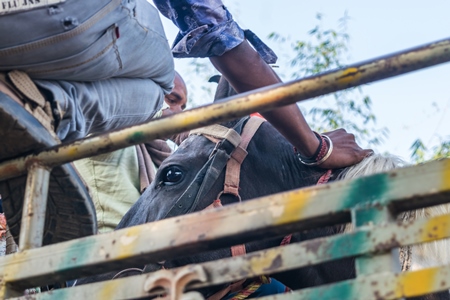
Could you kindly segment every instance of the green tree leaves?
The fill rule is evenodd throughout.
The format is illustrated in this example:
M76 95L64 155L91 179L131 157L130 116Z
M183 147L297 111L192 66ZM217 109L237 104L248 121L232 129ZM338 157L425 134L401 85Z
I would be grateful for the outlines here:
M287 71L280 75L286 79L297 79L302 78L345 66L349 50L349 36L346 31L347 27L348 16L346 15L339 20L338 29L325 29L322 24L322 15L317 13L316 18L318 24L308 32L309 40L294 40L276 33L270 33L269 39L277 42L284 57L289 57ZM314 130L321 132L332 130L339 128L344 128L354 133L359 141L363 141L370 146L379 144L388 133L387 128L375 128L376 118L372 111L372 101L370 97L364 94L362 86L335 93L330 97L320 97L316 99L312 108L303 111Z

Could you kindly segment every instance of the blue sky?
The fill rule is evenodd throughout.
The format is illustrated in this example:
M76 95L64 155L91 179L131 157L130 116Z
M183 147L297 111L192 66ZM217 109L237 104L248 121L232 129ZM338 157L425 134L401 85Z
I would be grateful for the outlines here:
M348 63L354 63L445 38L450 37L450 1L439 0L421 1L416 0L408 1L367 1L345 0L336 1L266 0L223 0L242 28L249 28L270 45L271 41L266 40L269 33L274 32L300 40L308 39L307 33L317 22L314 17L320 12L323 16L322 20L324 28L337 28L338 20L347 12L349 19L347 32L350 36L350 47ZM370 84L363 87L364 93L370 96L373 102L373 110L377 118L377 126L389 128L390 134L383 144L374 148L378 152L390 152L408 160L410 155L409 147L415 139L421 138L429 148L435 145L442 139L450 140L450 63ZM172 43L177 31L170 22L163 20L169 42ZM186 61L176 60L176 68L184 75Z

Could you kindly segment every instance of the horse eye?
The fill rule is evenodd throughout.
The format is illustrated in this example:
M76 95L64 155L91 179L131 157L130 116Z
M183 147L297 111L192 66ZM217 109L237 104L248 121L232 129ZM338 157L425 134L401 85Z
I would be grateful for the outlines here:
M173 166L171 167L169 167L164 170L161 177L161 181L166 185L173 185L181 181L183 178L184 173L183 172L179 167Z

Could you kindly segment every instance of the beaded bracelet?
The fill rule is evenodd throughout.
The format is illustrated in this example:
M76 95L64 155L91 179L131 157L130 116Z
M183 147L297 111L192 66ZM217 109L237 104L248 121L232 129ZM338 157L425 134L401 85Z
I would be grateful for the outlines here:
M296 151L297 156L300 162L305 165L310 166L316 166L321 164L327 160L331 154L333 149L333 144L331 140L328 136L324 135L321 135L315 132L314 133L319 140L319 144L318 148L314 154L310 157L306 158Z

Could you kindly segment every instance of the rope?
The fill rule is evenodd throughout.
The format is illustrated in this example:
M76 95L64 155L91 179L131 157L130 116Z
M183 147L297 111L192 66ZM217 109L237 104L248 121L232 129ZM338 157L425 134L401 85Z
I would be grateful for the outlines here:
M5 217L3 213L0 213L0 237L2 238L6 236L7 227L6 225L6 221Z
M270 278L269 278L265 276L260 276L260 277L247 286L229 300L242 300L246 299L252 294L260 288L263 284L267 284L270 283Z
M139 268L129 268L127 269L121 270L121 271L115 274L111 280L113 280L117 278L121 275L128 272L138 272L143 273L143 270Z

